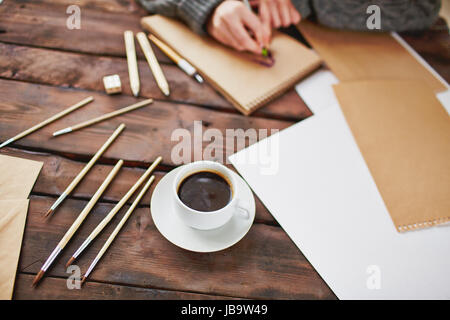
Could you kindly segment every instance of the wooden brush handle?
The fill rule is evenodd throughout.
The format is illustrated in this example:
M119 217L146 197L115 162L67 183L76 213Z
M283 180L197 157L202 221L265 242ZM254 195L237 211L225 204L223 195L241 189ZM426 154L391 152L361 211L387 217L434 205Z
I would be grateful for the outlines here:
M92 158L85 166L69 185L63 193L70 194L73 190L83 178L96 162L105 151L114 141L120 133L124 130L125 126L125 124L121 124L108 139L104 144L96 153Z
M119 160L107 177L82 211L73 223L59 243L58 245L62 250L68 242L72 237L86 217L92 209L118 172L123 164L123 160Z

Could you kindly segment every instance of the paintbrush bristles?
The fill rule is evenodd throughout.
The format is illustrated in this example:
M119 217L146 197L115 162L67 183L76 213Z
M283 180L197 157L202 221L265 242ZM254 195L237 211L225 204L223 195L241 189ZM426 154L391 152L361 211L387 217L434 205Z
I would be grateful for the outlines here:
M49 209L44 215L44 218L46 218L53 213L53 209Z
M42 270L40 270L35 277L32 284L32 287L36 287L36 286L38 283L42 278L45 272Z
M66 269L68 267L72 264L75 259L74 257L71 257L66 264Z

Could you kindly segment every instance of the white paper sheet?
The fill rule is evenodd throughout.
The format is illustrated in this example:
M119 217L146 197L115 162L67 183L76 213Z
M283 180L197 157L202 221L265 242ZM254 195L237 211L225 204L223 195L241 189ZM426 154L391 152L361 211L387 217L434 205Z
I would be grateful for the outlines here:
M335 105L230 157L230 160L264 204L321 276L340 299L450 299L450 226L444 226L402 233L396 231L381 197L339 107ZM270 160L278 170L270 174L262 172L260 164L247 161L257 148L270 152L264 161L264 165ZM266 147L275 143L278 148Z
M297 84L295 88L297 92L313 113L316 114L338 103L337 99L332 88L332 84L337 84L339 81L335 75L330 70L322 68L313 73L298 84Z

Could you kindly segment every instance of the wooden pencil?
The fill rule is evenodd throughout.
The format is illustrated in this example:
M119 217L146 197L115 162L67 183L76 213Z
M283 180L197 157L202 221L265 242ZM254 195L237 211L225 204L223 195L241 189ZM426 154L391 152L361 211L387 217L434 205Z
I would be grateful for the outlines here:
M124 37L126 52L128 68L130 85L133 95L137 97L139 94L140 87L140 83L138 69L136 54L134 39L134 35L132 31L128 30L124 32Z
M169 86L162 70L151 47L150 43L147 37L144 32L139 32L136 36L148 63L155 79L160 89L166 96L170 96L170 91Z
M75 233L84 220L97 202L100 197L109 185L120 169L123 164L123 160L119 160L107 177L93 196L67 231L56 247L40 269L33 281L32 286L36 286L48 268L53 262L58 255L64 248Z
M160 162L163 159L159 156L153 163L146 171L114 207L108 214L98 225L91 233L86 239L83 243L76 251L68 261L66 267L73 263L73 262L95 238L104 228L124 205L133 194L139 187L148 177Z
M73 190L88 172L93 166L100 157L105 151L114 141L118 136L125 128L125 124L121 124L108 139L102 146L85 166L74 179L59 197L47 212L44 216L47 217L51 215L55 210Z
M141 199L145 194L156 177L152 176L150 178L138 195L119 223L116 227L100 250L83 277L81 284L83 284L96 265L102 257L116 237L119 232L128 219L131 214L139 203Z
M24 131L9 139L1 144L0 143L0 148L1 148L32 133L45 126L55 121L76 110L84 106L94 100L95 99L91 96L90 96L64 110L63 111L58 113L36 125Z
M84 128L100 122L114 117L123 114L143 107L153 102L153 99L148 99L143 101L142 101L120 109L89 120L83 122L76 125L65 128L60 130L53 133L53 136L57 136L65 134Z

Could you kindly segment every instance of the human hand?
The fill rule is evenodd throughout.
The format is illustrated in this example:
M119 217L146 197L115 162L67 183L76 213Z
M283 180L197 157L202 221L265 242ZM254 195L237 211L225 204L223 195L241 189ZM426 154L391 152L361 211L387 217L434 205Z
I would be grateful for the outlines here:
M292 24L296 24L300 22L301 18L300 14L292 4L291 0L259 0L259 12L260 18L263 24L265 29L270 28L268 29L274 28L287 27Z
M261 55L263 47L267 47L270 41L270 29L265 28L259 18L240 1L230 0L221 3L214 11L207 25L207 30L209 34L217 40L239 51L249 51Z

